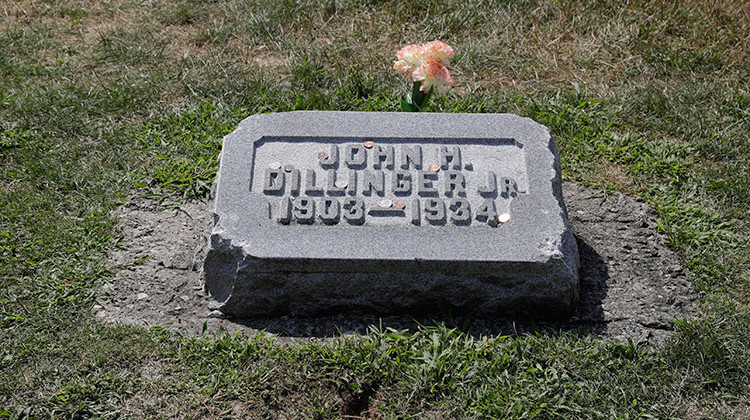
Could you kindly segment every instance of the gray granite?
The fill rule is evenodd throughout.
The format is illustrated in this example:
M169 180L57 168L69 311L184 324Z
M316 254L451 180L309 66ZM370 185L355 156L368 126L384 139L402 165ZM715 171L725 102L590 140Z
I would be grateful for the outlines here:
M559 158L548 129L532 120L508 114L381 113L308 111L251 116L224 140L214 194L208 249L203 266L205 287L223 313L241 318L285 314L303 316L335 312L410 313L444 311L488 317L514 316L555 317L571 313L578 299L578 252L562 198Z

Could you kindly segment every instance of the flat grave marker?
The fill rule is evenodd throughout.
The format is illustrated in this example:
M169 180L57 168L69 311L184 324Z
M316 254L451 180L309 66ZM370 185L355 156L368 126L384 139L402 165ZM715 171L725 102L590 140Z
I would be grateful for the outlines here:
M442 309L488 317L511 316L554 317L572 312L578 298L578 253L562 199L559 159L549 130L531 120L508 114L385 113L305 111L251 116L224 140L214 194L208 252L203 267L205 286L225 313L239 317L261 317L281 314L311 315L342 311L405 313Z

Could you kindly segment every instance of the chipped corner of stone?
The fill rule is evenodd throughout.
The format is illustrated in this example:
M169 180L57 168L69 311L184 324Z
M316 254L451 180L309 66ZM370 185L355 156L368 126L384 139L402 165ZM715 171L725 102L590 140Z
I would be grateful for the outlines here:
M215 199L209 205L210 210L207 218L204 238L206 245L204 260L201 269L200 277L203 284L203 290L221 304L227 300L233 286L234 276L228 272L230 265L227 264L226 258L232 254L232 240L225 233L225 231L221 225L221 219L215 208Z
M572 313L579 303L580 289L580 280L579 269L580 263L578 251L572 231L567 226L557 238L547 237L537 246L539 263L544 267L543 272L550 276L549 286L559 290L558 303L560 307L560 313Z
M562 223L560 227L560 236L554 240L549 242L546 241L540 245L540 250L547 250L552 258L561 261L561 262L574 280L577 289L579 280L579 268L580 264L579 253L575 237L569 222L567 208L563 197L561 164L560 157L555 145L554 139L548 127L535 122L534 124L543 128L547 139L547 147L552 156L552 166L550 169L552 190L553 196L557 203L560 213L560 219Z
M214 308L227 313L232 312L237 299L233 298L238 281L244 278L242 273L251 270L257 261L257 257L248 250L252 247L246 242L233 237L230 231L226 229L222 225L220 217L215 211L211 211L205 237L206 243L205 259L201 271L201 277L204 291L214 299Z

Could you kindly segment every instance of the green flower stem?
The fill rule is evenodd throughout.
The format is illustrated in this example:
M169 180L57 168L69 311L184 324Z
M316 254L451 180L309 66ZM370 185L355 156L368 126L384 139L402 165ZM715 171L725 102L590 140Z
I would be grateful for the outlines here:
M407 112L419 112L426 107L431 97L433 88L431 88L426 94L420 90L421 85L421 81L413 81L412 91L406 94L404 98L401 101L401 110Z

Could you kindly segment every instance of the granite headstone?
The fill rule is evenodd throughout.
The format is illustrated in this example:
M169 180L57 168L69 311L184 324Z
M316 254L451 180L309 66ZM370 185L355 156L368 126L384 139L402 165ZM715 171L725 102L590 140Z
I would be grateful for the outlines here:
M225 137L214 192L207 254L203 266L205 286L223 313L238 317L263 317L283 314L304 316L343 311L359 311L384 314L442 310L485 317L516 316L553 317L571 313L578 299L578 253L562 197L559 159L549 129L529 119L507 114L382 113L304 111L251 116L244 120L236 131Z

